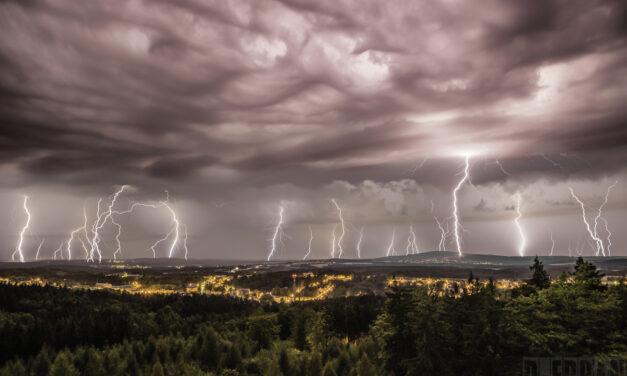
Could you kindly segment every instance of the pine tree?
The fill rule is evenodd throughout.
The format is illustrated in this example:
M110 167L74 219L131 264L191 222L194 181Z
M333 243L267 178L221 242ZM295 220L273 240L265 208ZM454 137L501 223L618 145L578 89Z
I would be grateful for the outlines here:
M69 358L65 351L60 351L56 357L54 362L51 367L50 376L78 376L80 375L78 371L72 363Z
M576 261L574 271L572 274L575 280L575 284L583 286L588 289L593 290L604 290L608 287L602 284L602 279L604 276L604 274L599 272L594 264L586 261L580 256Z
M542 289L550 287L550 277L544 269L543 263L539 259L537 255L534 259L534 264L530 268L533 272L532 278L527 281L528 284L534 286L539 289Z

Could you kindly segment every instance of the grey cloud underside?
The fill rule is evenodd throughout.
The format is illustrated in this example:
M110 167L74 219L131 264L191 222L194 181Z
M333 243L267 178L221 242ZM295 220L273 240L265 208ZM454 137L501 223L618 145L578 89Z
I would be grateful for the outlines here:
M213 179L213 169L228 170L237 176L237 183L259 186L283 183L319 185L338 179L355 182L371 178L383 181L410 177L424 183L449 184L459 169L459 161L433 152L460 142L517 143L499 158L508 173L520 178L544 176L598 176L624 169L626 137L627 4L623 1L493 1L480 5L449 2L406 2L294 1L210 2L190 1L91 2L77 6L68 1L5 1L0 3L0 164L16 166L24 175L24 184L67 182L86 186L130 182L146 188L195 180L228 188L231 180ZM602 62L581 82L573 78L553 96L561 98L549 117L521 117L497 110L501 102L530 100L543 88L539 68L588 58ZM490 161L473 169L475 185L511 178ZM436 124L413 117L455 110L451 118ZM414 166L426 157L433 157L416 172ZM448 135L456 138L446 145Z

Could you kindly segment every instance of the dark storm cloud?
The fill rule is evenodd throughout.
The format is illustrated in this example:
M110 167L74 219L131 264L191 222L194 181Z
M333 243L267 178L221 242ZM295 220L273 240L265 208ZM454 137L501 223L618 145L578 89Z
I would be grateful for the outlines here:
M261 2L127 1L112 5L100 0L76 6L69 1L45 1L7 1L0 3L0 146L0 164L15 164L29 181L85 173L94 184L113 183L126 174L133 174L137 184L151 186L152 179L191 179L201 177L218 185L231 183L213 175L227 171L237 178L267 184L284 182L322 184L334 178L355 181L369 177L401 178L408 167L425 156L434 160L415 177L422 182L442 182L442 169L455 149L489 143L512 173L562 174L537 155L545 154L557 158L562 153L586 153L587 157L615 161L593 168L611 171L622 168L625 155L619 150L627 143L624 124L626 37L627 6L622 1L491 1L478 5L453 1L435 2L265 1ZM508 179L499 166L489 165L476 179L477 183ZM568 71L570 62L596 66L582 76ZM586 164L575 164L568 173L585 173ZM105 172L94 175L88 171L96 167Z

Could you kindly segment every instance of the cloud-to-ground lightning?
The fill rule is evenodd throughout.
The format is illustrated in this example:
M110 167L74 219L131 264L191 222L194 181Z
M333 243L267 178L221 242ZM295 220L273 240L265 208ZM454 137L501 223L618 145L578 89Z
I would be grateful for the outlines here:
M335 224L332 231L331 253L331 258L334 258L335 256L336 248L337 244L336 239L336 232L337 224Z
M35 261L38 261L39 257L40 251L44 243L45 239L42 239L37 249L35 257Z
M92 233L92 238L90 242L91 249L90 254L88 261L94 261L95 253L99 254L98 255L98 261L101 262L102 260L102 253L99 245L101 240L99 232L105 225L107 221L111 220L114 212L113 209L116 203L119 196L128 186L126 185L122 185L119 190L115 192L110 201L106 211L100 213L101 200L98 201L97 211L96 215L96 219L91 229Z
M611 254L611 232L609 229L607 221L602 216L602 211L605 206L608 203L610 191L619 183L616 181L607 188L606 194L602 203L599 207L596 215L594 219L594 232L597 237L599 237L598 232L598 224L599 220L603 221L604 225L607 235L607 252L609 257Z
M396 254L395 247L394 249L395 241L395 235L396 229L394 226L393 230L391 240L386 252L386 256L390 256L392 254Z
M519 241L518 252L521 257L524 256L524 249L525 251L527 241L520 221L522 216L521 205L522 198L519 192L516 196L516 209L517 215L514 220L516 226L519 234Z
M63 247L63 243L61 243L57 249L53 251L53 260L56 260L58 256L59 257L62 259L63 259L63 251L62 253Z
M342 214L342 210L338 203L337 203L335 199L331 199L332 202L335 206L338 211L338 217L340 221L341 227L341 232L337 240L338 252L338 258L342 258L343 252L343 248L342 243L345 233L345 225L344 220Z
M267 260L268 262L277 251L277 240L282 230L283 220L284 220L283 216L284 210L283 206L279 206L279 218L275 227L271 241L271 248L269 253L267 257Z
M550 252L550 256L553 256L554 251L555 247L555 242L553 236L553 231L550 232L550 237L552 244Z
M71 232L66 244L66 248L67 252L68 260L72 260L72 250L71 252L72 240L73 242L75 236L79 237L81 231L85 232L86 237L89 241L89 239L86 234L87 222L87 215L85 207L83 205L83 210L84 222L82 226L77 228L72 231ZM87 252L87 257L88 259L89 255Z
M312 250L313 232L311 226L308 226L309 231L310 235L308 243L308 246L306 254L304 255L303 260L306 260L310 255Z
M411 223L409 227L408 243L406 247L406 255L420 253L419 248L417 244L417 238L412 225Z
M356 244L356 252L359 259L361 258L361 244L363 240L363 236L364 226L360 227L359 236L357 243Z
M605 257L605 251L604 246L602 241L593 230L587 219L585 205L579 198L575 193L572 187L568 187L572 197L578 202L582 210L582 218L587 231L590 236L596 244L595 256L598 256L600 252Z
M433 217L439 229L441 234L440 241L438 245L438 251L446 251L446 239L449 233L448 224L447 222L447 226L446 230L436 216Z
M465 167L463 171L463 176L462 178L455 187L452 194L453 204L453 209L454 231L455 241L457 249L459 256L462 256L462 252L460 234L460 226L458 204L458 193L465 181L469 180L469 170L470 166L469 162L470 158L470 154L468 152L465 156Z
M17 254L20 262L24 263L24 251L23 253L24 238L25 234L29 227L31 219L31 215L27 204L29 196L24 196L23 204L23 208L26 214L26 221L21 231L19 236L19 240L16 248L12 255L12 260L15 261L15 255Z
M173 233L174 237L168 252L168 258L172 258L177 247L178 246L183 248L185 261L187 259L189 251L187 245L187 226L181 223L176 212L169 203L169 193L166 189L166 199L158 202L159 203L147 203L135 202L127 209L123 211L113 211L111 217L112 219L114 215L119 215L132 213L137 207L146 207L155 209L160 208L166 208L170 214L172 222L171 223L171 228L167 234L162 238L159 239L149 247L153 254L153 258L156 258L156 247L163 242L170 238ZM180 240L181 227L183 231L183 237L182 244L179 246ZM121 253L121 249L118 241L118 245L119 253ZM117 241L120 235L120 230L116 238ZM122 228L118 226L118 231Z

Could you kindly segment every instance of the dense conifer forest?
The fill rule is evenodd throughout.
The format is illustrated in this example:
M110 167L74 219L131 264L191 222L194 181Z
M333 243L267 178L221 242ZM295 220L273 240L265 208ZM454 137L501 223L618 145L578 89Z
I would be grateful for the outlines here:
M471 275L467 281L445 291L393 285L387 297L364 296L285 304L263 304L226 296L188 295L145 295L39 286L0 285L0 375L103 375L309 375L313 376L430 375L519 375L523 356L627 356L627 286L624 280L609 285L602 282L602 274L590 263L580 258L571 272L551 282L538 259L531 268L530 277L522 286L504 293L497 291L492 280L478 280Z

